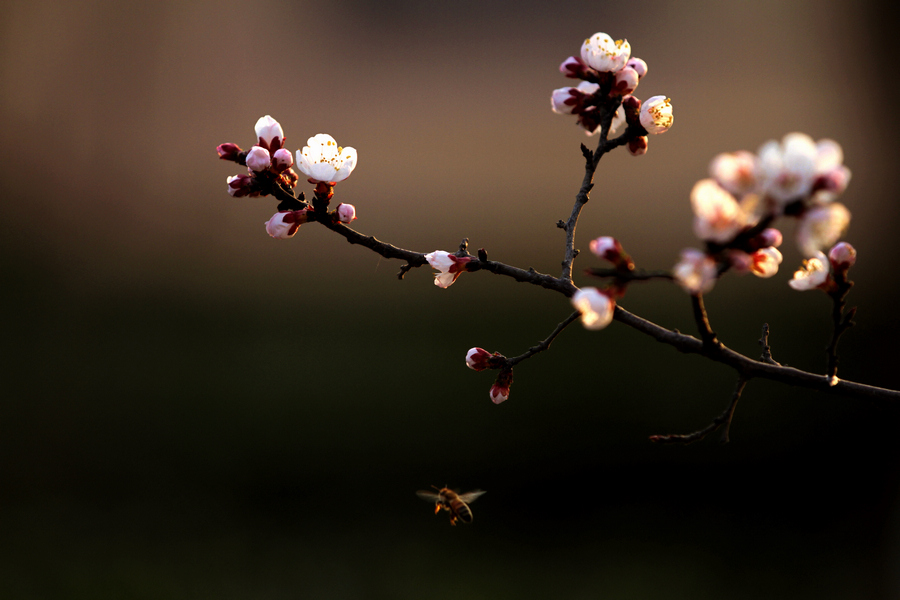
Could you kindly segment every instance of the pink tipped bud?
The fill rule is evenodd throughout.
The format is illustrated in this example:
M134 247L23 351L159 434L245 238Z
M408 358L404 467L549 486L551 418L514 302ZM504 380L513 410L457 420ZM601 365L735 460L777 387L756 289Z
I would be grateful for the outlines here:
M751 255L752 263L750 269L754 275L763 278L769 278L777 273L779 266L783 259L782 255L775 247L766 247L755 252Z
M610 95L613 96L619 95L623 96L629 94L634 91L638 84L639 78L637 71L629 67L626 67L616 73L614 83Z
M648 68L647 63L639 58L633 57L628 60L625 67L631 68L635 70L639 78L643 78L647 74Z
M257 195L259 194L254 190L252 178L246 174L240 174L226 178L228 194L234 197L241 197Z
M635 96L629 95L624 97L623 98L621 107L624 111L627 124L637 124L640 119L641 100Z
M857 252L853 246L846 242L840 242L831 248L828 256L831 263L836 271L841 270L845 270L854 265L857 257Z
M275 169L279 173L288 169L294 164L293 154L291 152L283 148L281 148L272 154L272 162Z
M470 257L458 257L445 251L437 251L425 255L425 258L430 265L438 271L435 275L434 284L439 287L445 289L454 283L461 273L466 270L466 265L473 259Z
M277 150L282 147L285 137L281 125L274 119L271 116L267 115L258 120L255 126L255 131L258 138L259 145L272 152Z
M342 203L337 206L336 211L338 218L338 220L342 223L348 224L357 218L355 208L352 204L346 204Z
M613 263L616 267L631 270L634 268L633 261L625 252L619 241L612 237L606 236L602 236L591 241L589 246L592 253Z
M481 371L489 367L488 362L492 355L482 348L476 347L472 347L468 352L466 356L466 365L471 369L477 371Z
M559 69L562 74L569 78L584 79L584 77L587 73L587 67L579 57L570 56L560 65Z
M265 224L267 233L272 237L278 239L287 239L293 236L301 225L307 222L308 218L306 209L302 209L295 211L280 211L274 215Z
M648 149L648 136L640 136L629 141L627 145L628 151L634 156L639 156L645 154Z
M227 160L236 161L238 156L242 151L240 147L232 143L226 143L218 146L217 151L220 159Z
M511 385L513 378L513 373L511 368L506 368L501 370L496 379L489 392L489 395L493 403L500 404L509 398Z
M778 247L782 244L783 238L782 234L779 229L771 228L767 228L760 233L756 238L760 248L771 247Z
M248 168L255 172L261 172L267 170L271 165L271 158L268 150L259 146L253 146L247 155L246 162Z

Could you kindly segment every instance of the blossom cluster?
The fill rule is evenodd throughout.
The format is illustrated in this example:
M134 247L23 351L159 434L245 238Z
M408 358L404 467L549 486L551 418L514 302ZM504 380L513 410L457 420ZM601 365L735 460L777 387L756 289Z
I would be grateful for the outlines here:
M846 207L834 200L846 189L851 173L843 163L843 154L840 146L832 140L815 141L803 133L790 133L780 141L774 140L765 143L756 154L745 151L719 154L710 164L709 177L696 183L691 193L691 203L694 214L694 232L706 245L704 250L686 249L674 270L675 280L691 294L710 292L720 274L729 269L742 273L751 272L760 277L772 277L777 271L783 257L777 248L783 239L780 231L769 226L777 218L785 216L798 219L795 233L797 246L805 257L816 257L825 249L837 242L849 224L850 214Z
M583 80L577 86L555 89L551 95L551 107L554 113L576 115L578 124L591 136L601 131L605 120L609 120L608 136L626 123L641 133L628 142L628 149L634 155L644 154L648 146L647 134L662 134L671 127L673 120L671 100L663 96L654 96L643 102L632 94L648 70L647 63L639 58L631 57L631 48L627 40L614 40L606 33L595 33L583 42L579 56L570 56L560 66L560 70L566 77Z
M281 125L268 114L258 120L255 126L257 142L246 152L234 143L221 144L216 148L220 159L233 161L246 166L247 173L227 177L227 192L234 197L255 197L269 195L274 189L291 190L297 186L300 177L294 169L294 155L284 147L286 139ZM322 197L324 207L333 194L331 187L350 176L357 163L357 154L354 148L338 146L334 138L326 134L318 134L308 139L306 146L296 152L296 166L316 187L317 197ZM265 224L266 231L272 238L285 239L292 237L301 225L310 220L312 209L297 200L286 207L282 206ZM346 224L356 219L355 206L348 204L339 204L330 216L333 220Z

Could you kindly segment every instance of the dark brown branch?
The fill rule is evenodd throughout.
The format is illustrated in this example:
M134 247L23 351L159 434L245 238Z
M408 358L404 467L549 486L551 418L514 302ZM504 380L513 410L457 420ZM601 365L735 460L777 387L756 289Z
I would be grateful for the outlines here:
M672 272L659 270L655 271L649 271L641 269L630 270L626 270L614 268L588 268L584 270L585 274L601 278L615 278L624 283L636 281L646 281L654 279L673 280Z
M519 356L508 359L507 364L511 367L531 357L532 356L549 348L554 339L569 325L580 317L580 311L575 311L565 320L557 325L553 332L547 338L536 345L530 348L526 352Z
M714 419L712 423L703 429L689 434L676 434L658 435L650 436L650 440L657 443L674 443L689 444L703 439L709 434L722 427L722 433L720 439L721 443L727 443L730 441L729 432L735 409L745 387L747 382L743 377L739 377L738 381L730 402L724 412Z
M711 350L721 345L710 325L703 300L702 294L692 294L691 297L694 317L700 334L704 344Z
M770 348L768 344L769 330L769 326L767 323L762 326L762 334L759 343L762 347L762 353L760 357L760 360L773 365L781 365L773 359Z

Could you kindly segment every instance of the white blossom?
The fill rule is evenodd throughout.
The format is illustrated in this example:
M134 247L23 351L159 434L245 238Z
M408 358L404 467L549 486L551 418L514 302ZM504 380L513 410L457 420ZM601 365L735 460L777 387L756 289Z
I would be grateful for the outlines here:
M351 147L343 148L338 146L334 138L327 134L318 134L308 139L307 146L296 152L297 166L309 179L320 182L339 182L349 177L357 162L357 151Z
M588 330L598 330L604 328L612 322L615 306L615 302L606 294L592 287L586 287L577 291L571 298L572 305L581 312L582 325Z
M825 283L830 275L829 262L823 253L817 252L815 256L809 258L804 261L800 269L795 272L791 281L788 282L792 288L799 291L803 291L817 288Z
M607 33L597 32L584 41L581 50L581 57L584 63L596 70L602 72L615 72L621 70L630 58L631 48L627 40L613 40Z
M660 134L666 132L673 125L673 110L670 99L661 95L649 98L641 105L640 116L641 125L651 134Z

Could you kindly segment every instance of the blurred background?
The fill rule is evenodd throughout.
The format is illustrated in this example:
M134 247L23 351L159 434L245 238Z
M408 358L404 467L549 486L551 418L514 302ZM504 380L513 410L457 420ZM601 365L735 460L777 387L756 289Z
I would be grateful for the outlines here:
M8 167L1 204L3 399L0 403L0 578L3 598L320 598L358 599L650 598L894 598L900 595L900 506L896 408L753 380L738 407L729 445L712 439L686 447L655 446L647 436L700 430L725 408L735 383L731 370L677 352L617 323L598 333L573 325L547 351L517 368L511 398L497 407L487 399L493 375L466 370L462 358L472 345L514 356L545 337L573 310L563 297L482 273L464 276L449 290L437 289L427 268L396 278L400 263L383 259L311 224L290 241L273 241L263 230L276 202L228 197L224 180L240 169L216 158L218 143L253 144L255 120L269 113L283 125L290 150L321 131L358 150L360 165L334 198L357 206L356 229L413 251L454 250L464 236L496 260L557 275L565 238L554 222L567 217L581 180L583 132L548 107L551 90L571 84L556 69L594 31L626 39L650 67L636 94L672 97L676 124L638 159L621 150L602 159L594 192L578 226L580 248L599 235L616 235L642 268L671 268L683 247L695 246L688 193L717 152L749 149L795 130L840 141L854 178L842 199L854 215L847 237L860 252L850 304L859 306L857 325L842 341L842 378L898 388L896 282L889 269L900 257L895 196L897 119L882 105L894 97L888 23L876 2L459 1L200 2L6 2L0 27L0 155ZM788 240L782 272L770 280L728 275L706 299L713 325L727 345L755 357L762 324L768 322L776 360L821 373L830 332L829 303L824 294L794 292L785 285L801 256ZM669 284L634 286L620 304L660 324L694 333L688 298ZM474 524L453 528L414 492L444 485L489 492L474 505ZM575 267L598 266L585 254Z

